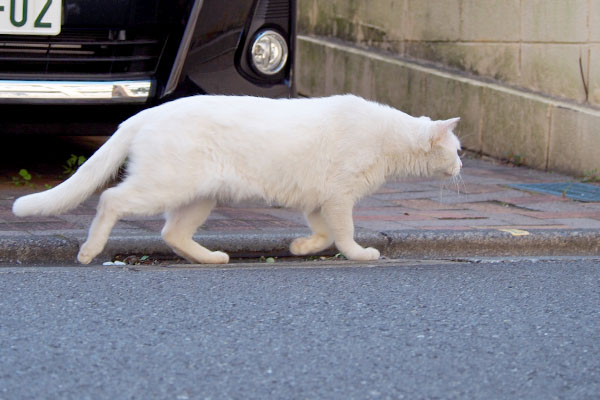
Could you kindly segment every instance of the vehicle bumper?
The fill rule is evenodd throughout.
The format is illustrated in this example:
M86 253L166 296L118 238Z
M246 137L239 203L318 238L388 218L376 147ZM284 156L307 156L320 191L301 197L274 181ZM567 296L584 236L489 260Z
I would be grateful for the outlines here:
M99 104L146 103L152 94L153 86L152 80L106 81L53 81L19 80L0 80L0 102L6 104L67 104L71 103L82 104Z

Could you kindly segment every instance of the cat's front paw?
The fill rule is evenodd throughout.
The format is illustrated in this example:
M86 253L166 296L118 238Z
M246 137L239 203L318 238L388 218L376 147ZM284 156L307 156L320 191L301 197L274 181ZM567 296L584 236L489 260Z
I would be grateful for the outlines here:
M368 248L363 248L358 251L351 252L353 254L344 254L348 259L358 261L371 261L380 259L380 251L374 248L370 247Z

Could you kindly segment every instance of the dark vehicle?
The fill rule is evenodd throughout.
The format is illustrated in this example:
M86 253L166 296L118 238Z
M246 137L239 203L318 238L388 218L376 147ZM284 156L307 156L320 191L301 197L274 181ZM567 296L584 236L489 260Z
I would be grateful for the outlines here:
M12 0L0 2L0 134L19 133L43 133L67 135L109 134L123 120L142 109L179 97L197 94L238 94L271 97L291 97L293 90L293 58L295 42L295 22L296 0L62 0Z

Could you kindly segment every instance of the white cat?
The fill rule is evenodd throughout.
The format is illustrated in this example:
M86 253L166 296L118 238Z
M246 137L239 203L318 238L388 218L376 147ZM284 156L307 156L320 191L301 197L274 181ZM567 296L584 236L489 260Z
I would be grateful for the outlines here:
M86 242L79 251L78 260L87 265L104 248L114 224L123 216L165 213L166 221L161 236L176 253L192 262L205 263L228 263L229 255L218 251L211 252L191 239L218 201L237 201L250 198L259 198L303 211L313 234L293 241L289 249L297 256L324 250L334 243L347 258L354 260L376 260L381 255L377 249L362 247L354 241L353 206L358 199L376 190L387 178L414 176L456 176L462 166L458 153L461 144L452 131L460 118L434 122L426 117L415 118L395 109L350 95L310 99L274 99L226 96L198 96L181 99L145 110L123 122L113 136L66 181L47 191L22 197L14 201L13 212L18 216L59 214L77 206L111 178L128 156L127 177L117 186L104 190Z

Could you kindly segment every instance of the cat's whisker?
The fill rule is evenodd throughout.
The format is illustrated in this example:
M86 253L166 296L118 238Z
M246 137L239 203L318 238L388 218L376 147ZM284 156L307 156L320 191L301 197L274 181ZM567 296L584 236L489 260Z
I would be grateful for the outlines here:
M453 183L456 189L457 193L457 195L460 195L460 182L459 177L458 175L453 177Z
M452 178L452 182L456 189L457 195L460 195L460 188L457 176L453 176Z
M441 180L440 183L440 203L443 203L443 197L444 191L448 191L450 187L451 183L451 180L449 179L447 180Z
M466 193L467 191L465 182L464 181L461 174L460 174L456 176L456 180L457 188L460 195L460 187L462 184L463 189L463 193L467 194Z

